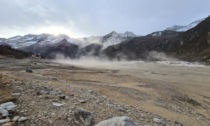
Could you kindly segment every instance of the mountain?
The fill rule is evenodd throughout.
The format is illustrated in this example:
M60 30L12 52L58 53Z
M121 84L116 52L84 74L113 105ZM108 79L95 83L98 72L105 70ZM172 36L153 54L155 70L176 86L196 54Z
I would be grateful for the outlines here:
M68 56L72 58L89 55L93 55L97 56L100 54L101 50L109 46L113 45L118 44L124 41L129 40L135 36L136 35L131 32L119 33L113 31L113 32L110 33L104 36L95 36L77 39L75 39L71 38L66 35L62 34L56 36L49 34L42 34L38 35L30 34L23 36L15 36L7 39L3 38L0 38L0 45L9 45L13 48L19 49L28 52L38 53L47 58L55 58L57 53L61 54L67 57Z
M130 32L126 31L128 32L122 33L118 33L114 31L112 31L112 32L104 36L97 36L87 37L80 39L82 41L86 43L93 44L100 44L104 47L102 48L105 48L112 45L118 44L122 42L130 39L134 37L136 37L136 35L134 33Z
M110 46L103 50L102 54L105 55L111 59L115 59L122 60L120 59L132 60L136 60L140 59L145 60L159 60L154 57L150 55L150 52L155 51L160 52L164 52L165 48L165 46L169 43L171 39L175 38L180 34L179 32L171 31L158 31L160 32L155 32L150 34L146 36L136 37L129 40L123 43L122 43L116 45ZM154 34L158 34L159 35L154 35Z
M110 59L115 59L140 60L138 59L147 60L161 60L160 57L162 54L166 54L167 56L189 61L210 62L210 16L204 20L200 20L196 21L185 27L185 29L190 28L189 30L181 32L177 29L173 30L169 29L167 30L154 32L145 36L137 36L131 32L119 33L114 31L104 36L95 36L77 39L73 39L65 35L54 36L47 34L34 35L30 34L23 36L16 36L8 39L0 38L0 45L10 45L13 47L29 52L38 53L47 58L55 58L57 54L61 54L65 56L65 57L76 58L83 56L95 56L102 57L106 56Z
M179 32L183 32L193 28L203 21L204 20L206 20L204 19L206 18L195 21L187 25L174 25L166 29L167 30L175 31Z
M119 59L138 60L136 59L151 60L158 60L155 56L151 55L151 52L163 53L168 55L169 56L184 60L191 61L206 62L210 62L210 16L204 20L199 24L193 28L188 30L189 31L181 32L172 32L167 30L159 32L155 32L146 36L140 37L136 37L126 42L111 46L103 50L103 54L112 59L114 58Z
M79 47L78 45L71 43L65 39L64 39L59 42L53 43L43 44L45 45L38 43L28 46L21 48L21 50L23 50L27 52L32 52L37 54L41 54L43 57L51 59L56 58L57 55L60 54L65 57L75 58L77 54Z
M0 44L6 43L7 44L16 49L25 47L30 46L35 44L44 45L57 43L64 39L66 39L68 42L73 43L77 45L81 48L83 48L91 44L100 44L105 48L111 45L117 44L129 39L136 36L131 32L129 32L121 33L112 32L104 36L96 36L81 38L77 39L71 38L69 36L62 34L56 36L49 34L42 34L38 35L30 34L23 36L15 36L7 39L3 38L0 38Z
M57 43L64 39L65 39L72 42L73 43L78 44L76 45L80 45L82 44L79 40L68 37L67 35L61 34L57 36L56 36L49 34L39 34L41 35L27 34L29 35L21 36L17 36L6 39L0 39L0 43L1 41L5 43L6 43L12 47L17 49L20 48L21 48L33 45L35 44L44 45Z
M132 32L118 33L114 31L112 31L112 32L106 35L101 38L101 41L103 45L103 48L105 48L109 46L118 44L122 42L130 39L134 37L135 37L137 36L133 33Z

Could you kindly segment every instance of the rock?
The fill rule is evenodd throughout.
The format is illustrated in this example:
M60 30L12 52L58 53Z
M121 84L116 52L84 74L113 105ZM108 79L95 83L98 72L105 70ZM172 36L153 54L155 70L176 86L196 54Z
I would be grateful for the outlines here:
M157 118L153 118L153 121L157 123L161 124L162 120Z
M57 103L53 102L52 104L54 105L52 106L61 107L65 104Z
M12 93L12 96L21 96L21 93Z
M20 117L19 116L15 116L12 120L13 122L17 122Z
M31 73L33 73L33 71L30 67L26 67L26 72Z
M63 95L59 96L59 98L65 100L66 98L66 100L70 98L69 96L68 96Z
M65 99L65 97L66 96L62 95L58 97L61 99Z
M78 110L74 111L74 117L76 120L77 121L81 123L84 123L85 126L93 126L93 117L92 113L84 110Z
M0 109L4 109L8 111L9 112L15 112L16 110L16 105L12 102L6 102L8 103L4 103L0 105Z
M80 103L86 103L86 100L79 100Z
M105 120L101 122L100 122L96 125L94 126L138 126L136 124L127 117L125 116L121 116L123 117L116 117L106 120Z
M67 101L70 97L69 96L65 96L65 98Z
M22 122L28 120L28 118L26 117L20 117L18 120L18 122Z
M3 124L4 124L10 121L10 119L8 118L6 119L1 119L0 121L0 125Z
M2 117L6 117L9 116L9 112L8 111L4 109L0 109L0 114Z
M45 95L49 94L49 92L44 90L42 90L35 93L38 95Z

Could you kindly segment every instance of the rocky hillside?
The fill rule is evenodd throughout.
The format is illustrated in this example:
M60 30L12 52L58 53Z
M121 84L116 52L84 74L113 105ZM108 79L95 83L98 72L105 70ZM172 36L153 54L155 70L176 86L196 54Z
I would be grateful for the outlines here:
M189 30L181 34L176 38L175 37L169 45L168 44L168 48L167 52L170 53L174 53L174 55L178 58L190 61L199 61L206 62L210 61L210 44L208 41L208 35L210 31L210 17L209 17L203 21L198 25L192 29Z
M0 45L0 55L8 57L20 58L24 58L29 57L33 54L31 53L27 53L23 51L17 50L12 48L8 45L4 44L6 45Z
M173 31L163 31L161 32L155 32L146 36L140 37L136 37L128 41L117 45L111 46L102 51L104 55L106 55L112 59L114 58L121 59L134 60L138 59L147 60L158 60L154 57L149 55L151 51L165 52L166 48L166 47L170 42L170 40L177 37L180 33Z

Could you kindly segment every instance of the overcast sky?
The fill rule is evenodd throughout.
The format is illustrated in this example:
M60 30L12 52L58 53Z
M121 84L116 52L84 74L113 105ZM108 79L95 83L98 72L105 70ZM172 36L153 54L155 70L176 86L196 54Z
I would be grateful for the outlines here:
M0 37L9 37L17 35L24 35L30 33L36 34L45 33L57 34L61 33L69 35L71 37L81 37L95 35L104 35L114 30L115 31L120 32L131 31L138 35L144 35L155 31L162 30L170 26L175 24L184 25L189 23L198 19L204 18L210 15L210 0L0 0Z

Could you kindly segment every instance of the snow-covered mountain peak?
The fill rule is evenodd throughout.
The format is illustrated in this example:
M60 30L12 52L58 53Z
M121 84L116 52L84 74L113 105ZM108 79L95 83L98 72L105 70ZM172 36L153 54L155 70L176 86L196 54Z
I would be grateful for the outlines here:
M170 27L169 27L165 30L168 30L182 32L186 31L193 28L203 21L204 20L205 20L205 18L203 19L197 20L187 25L174 25Z
M136 37L136 35L132 32L127 31L123 34L127 37Z

